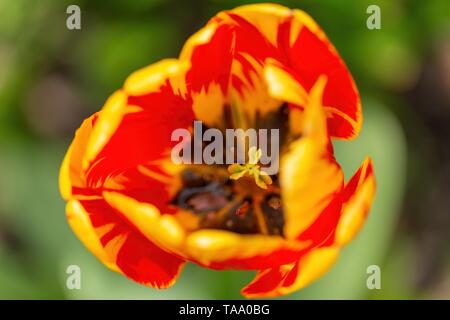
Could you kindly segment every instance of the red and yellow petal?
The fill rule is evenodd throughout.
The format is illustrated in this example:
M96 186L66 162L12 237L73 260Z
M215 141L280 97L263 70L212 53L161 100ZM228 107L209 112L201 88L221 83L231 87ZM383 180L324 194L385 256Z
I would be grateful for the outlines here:
M343 172L329 151L329 143L323 107L321 109L321 99L326 80L325 78L319 78L310 93L310 101L302 115L301 138L292 143L288 152L281 158L280 176L281 192L284 206L285 222L284 232L288 239L297 238L314 223L325 209L341 191L343 186ZM295 109L291 113L296 113Z
M371 158L366 158L359 169L346 185L339 196L335 198L312 225L298 238L304 241L308 239L317 240L318 233L322 233L321 239L326 239L323 243L311 242L314 247L301 257L298 262L260 270L251 283L241 290L242 294L248 298L265 297L272 297L287 294L303 288L317 279L330 269L337 259L341 247L351 241L363 224L374 197L375 189L375 182ZM342 202L342 211L333 205ZM323 238L328 231L330 236Z
M108 254L103 247L96 232L95 231L89 218L89 215L78 200L72 200L67 203L66 210L66 215L70 226L75 234L86 247L90 251L104 264L113 271L120 272L120 270L115 263L115 259Z
M230 231L207 229L187 233L180 223L173 215L161 214L157 208L151 204L140 202L123 194L115 192L103 192L107 204L114 209L143 236L165 250L175 255L207 267L217 269L255 269L266 268L275 264L286 264L297 260L300 255L310 246L311 241L286 240L281 237L257 235L239 235Z
M236 106L240 108L250 122L257 111L267 112L278 107L280 102L270 97L262 74L263 67L262 60L251 53L239 49L243 45L249 45L248 40L243 41L242 37L238 37L236 29L251 33L258 32L253 26L249 25L252 30L233 22L227 17L218 16L210 21L207 26L189 39L181 52L180 59L190 61L191 67L186 76L186 81L194 103L193 108L197 118L205 122L208 126L221 127L224 109L231 106ZM254 48L260 48L266 44L260 34L249 36L253 40L261 39L260 43L255 44Z
M112 208L116 210L148 240L156 244L167 251L178 255L183 256L181 249L186 236L185 231L172 214L162 214L153 204L140 202L133 198L117 192L104 192L103 195L106 201Z
M346 185L343 192L343 211L336 232L336 244L343 245L351 241L361 228L366 218L374 198L375 192L375 181L372 161L370 158L366 158L358 170Z
M238 105L250 122L258 110L264 113L279 107L280 101L271 98L268 94L265 82L262 76L263 64L265 58L276 54L275 46L267 42L267 40L255 25L241 17L234 9L230 11L222 12L210 20L206 26L187 41L180 55L180 59L191 61L191 68L187 75L187 81L190 85L191 91L195 101L198 95L202 101L213 99L214 103L205 103L194 107L197 117L210 125L220 126L223 108L230 105Z
M117 117L121 119L114 131L100 130L99 136L107 136L108 143L101 148L97 148L93 156L89 157L90 161L87 170L87 180L90 185L95 185L125 170L150 163L167 157L171 147L177 143L171 140L171 135L174 130L180 128L189 128L192 124L194 117L191 100L175 90L168 78L163 79L161 74L157 79L160 86L156 90L147 92L141 95L129 95L122 106L122 112L114 112L111 116L102 112L99 115L98 123L101 123L103 118L110 118ZM164 64L167 73L173 66L169 64ZM150 85L143 79L143 83L139 90ZM139 79L143 76L131 75L131 79L135 78ZM115 121L108 119L109 124ZM90 139L97 138L92 135ZM95 124L94 131L96 130L97 124Z
M187 92L186 84L184 76L190 66L189 61L182 61L175 59L163 59L163 60L136 71L131 74L126 80L124 86L124 91L130 96L140 96L159 91L162 86L169 83L173 91L178 95L185 96Z
M200 119L207 115L204 119L210 126L220 121L223 104L237 104L251 117L258 110L262 113L273 110L280 106L282 101L290 101L290 95L275 94L268 88L263 75L266 65L276 61L284 71L277 80L279 84L278 88L285 84L290 86L294 80L300 89L297 94L309 91L319 76L325 75L328 79L324 94L323 104L326 111L328 129L331 136L343 139L350 139L358 135L362 122L360 98L354 82L347 68L334 47L314 20L303 11L289 9L277 4L254 4L219 13L201 30L187 41L179 58L192 62L186 78L193 95L201 95L203 100L207 100L210 90L215 103L199 105L195 108ZM297 99L298 106L304 107L305 101Z
M117 256L117 264L126 276L139 283L158 289L167 288L173 285L177 279L185 263L185 261L171 254L164 251L153 243L147 241L143 241L142 237L136 233L130 233L127 239L120 250Z
M324 247L313 250L304 256L298 261L288 265L284 265L259 271L253 281L241 290L241 293L248 298L267 297L273 297L288 294L305 287L320 277L330 269L336 261L339 254L339 247Z
M68 149L65 156L60 169L59 182L60 192L65 200L69 200L73 194L73 188L83 188L86 184L81 166L84 152L85 152L88 139L91 134L94 122L98 115L99 114L95 114L84 120L79 129L75 132L75 137Z
M157 288L166 288L174 283L184 264L184 260L179 258L174 255L163 250L136 231L134 225L129 224L127 220L121 217L120 212L115 212L104 200L86 200L82 201L72 200L68 203L67 212L68 221L74 232L85 245L97 258L111 269L120 272L139 283Z
M254 235L240 235L229 231L205 229L193 232L187 236L186 243L186 251L189 255L190 259L204 266L215 269L245 269L252 270L266 268L275 264L285 264L297 260L309 245L309 241L303 241L287 240L281 237L274 236Z
M298 82L285 66L276 60L268 57L264 69L264 75L268 88L269 94L274 98L298 106L306 106L309 102L309 95L305 88Z
M159 209L169 212L167 202L177 182L170 173L165 171L161 164L170 159L170 150L175 142L171 141L172 130L179 128L189 128L194 118L191 99L186 95L185 76L188 63L171 59L160 62L133 73L126 81L123 89L117 91L108 99L101 111L97 113L84 122L78 131L73 142L66 155L60 171L60 188L65 200L74 197L80 199L99 198L104 190L113 190L120 191L137 199L155 204ZM147 191L153 188L153 192Z
M298 10L293 10L293 16L291 22L291 32L284 42L289 48L286 50L288 63L285 64L295 78L303 87L308 92L313 85L319 75L325 75L328 79L327 84L324 90L323 103L328 119L327 123L329 132L331 136L343 139L350 139L356 137L359 133L362 123L362 116L360 99L358 91L350 73L336 50L320 28L305 12Z
M120 212L121 207L114 207L104 201L103 196L118 191L133 199L152 203L154 210L166 209L171 185L176 182L164 164L168 156L166 152L171 146L170 134L174 128L192 126L193 115L191 102L187 96L184 81L185 63L168 59L132 74L125 84L124 89L119 90L108 99L102 110L83 122L67 152L60 171L60 189L65 199L69 201L67 212L69 223L76 234L94 255L111 269L121 272L136 281L153 287L162 288L170 286L175 280L185 260L164 250L146 237L136 228L141 221L131 221ZM169 227L170 218L165 217L159 225Z

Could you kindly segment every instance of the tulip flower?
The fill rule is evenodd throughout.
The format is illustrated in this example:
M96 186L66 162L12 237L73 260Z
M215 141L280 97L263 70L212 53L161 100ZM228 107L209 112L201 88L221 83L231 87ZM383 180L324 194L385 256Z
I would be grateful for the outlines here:
M77 131L63 161L60 173L60 191L67 204L67 219L75 234L94 255L109 268L139 283L156 288L166 288L174 284L184 265L189 262L211 269L256 270L256 277L241 291L245 297L267 297L283 295L301 289L325 273L335 262L342 247L353 239L364 223L375 193L374 171L370 157L366 158L353 176L345 183L343 172L333 153L333 139L351 140L358 135L362 125L362 114L359 94L350 73L336 50L316 22L304 12L273 4L256 4L218 13L199 31L187 40L178 59L166 59L132 73L122 87L109 97L101 110L85 120ZM222 131L231 128L279 129L279 172L271 175L265 173L260 163L261 151L254 148L248 149L250 160L245 163L216 165L174 163L170 152L177 143L170 138L175 129L192 130L193 121L202 121L204 126Z

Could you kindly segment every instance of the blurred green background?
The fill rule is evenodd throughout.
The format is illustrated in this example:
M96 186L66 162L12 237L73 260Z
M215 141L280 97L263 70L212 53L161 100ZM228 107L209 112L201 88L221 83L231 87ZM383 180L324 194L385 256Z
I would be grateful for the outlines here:
M66 223L63 200L59 197L57 181L59 167L68 144L83 118L99 109L108 95L121 85L131 72L165 57L176 57L184 41L218 11L231 8L251 1L193 0L189 1L157 0L102 1L0 0L0 173L0 298L85 299L113 298L126 299L194 299L241 298L239 291L252 277L252 272L217 272L189 265L173 288L160 291L140 286L106 269L77 240ZM450 0L383 0L299 0L279 2L291 7L304 9L318 21L346 61L361 91L365 121L361 136L355 141L336 144L337 158L343 165L347 178L354 172L367 153L373 156L378 187L376 200L366 225L355 241L345 248L339 261L327 275L307 288L283 298L298 299L385 299L450 298ZM66 290L66 267L71 264L80 265L82 274L82 290ZM66 7L74 3L81 7L81 30L67 30L66 25ZM366 267L379 264L382 272L382 290L368 290ZM381 31L366 28L367 8L372 3L381 7Z

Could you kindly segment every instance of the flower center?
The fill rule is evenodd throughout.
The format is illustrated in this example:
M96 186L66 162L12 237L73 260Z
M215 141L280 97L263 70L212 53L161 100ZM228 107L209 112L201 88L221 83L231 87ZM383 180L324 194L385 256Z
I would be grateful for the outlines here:
M280 191L278 173L268 176L260 162L262 151L251 145L248 151L248 162L243 164L237 163L229 165L221 165L187 164L181 174L181 187L172 200L172 204L180 209L180 221L190 231L201 229L221 229L243 234L283 235L284 222L283 207ZM285 146L292 137L286 127L288 120L288 109L286 105L281 107L276 111L264 116L257 115L254 122L255 128L261 128L270 129L275 128L280 130L280 147ZM224 117L225 127L237 125Z
M257 186L263 189L267 189L267 185L272 184L272 180L268 174L260 169L258 163L261 157L262 152L261 149L257 149L253 146L248 150L249 159L249 163L244 165L238 164L238 163L230 165L228 168L228 172L230 173L230 178L234 180L238 180L245 176L249 176L253 177L255 182Z
M183 187L173 200L173 204L180 208L184 209L197 218L197 229L211 228L227 230L244 234L259 234L282 235L283 231L284 221L281 198L279 193L278 180L273 180L271 184L265 184L265 188L260 187L256 183L254 174L247 174L233 180L222 168L207 169L194 166L185 170L182 175Z

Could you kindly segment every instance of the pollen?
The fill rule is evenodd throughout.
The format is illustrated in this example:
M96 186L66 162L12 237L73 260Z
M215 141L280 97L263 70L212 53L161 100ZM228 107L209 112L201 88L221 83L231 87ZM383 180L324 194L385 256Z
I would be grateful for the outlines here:
M245 176L253 177L256 185L262 189L267 189L267 185L272 184L272 179L267 173L263 171L258 163L260 159L262 154L262 150L252 146L248 152L249 162L243 165L239 164L233 164L228 167L228 171L232 180L238 180Z

